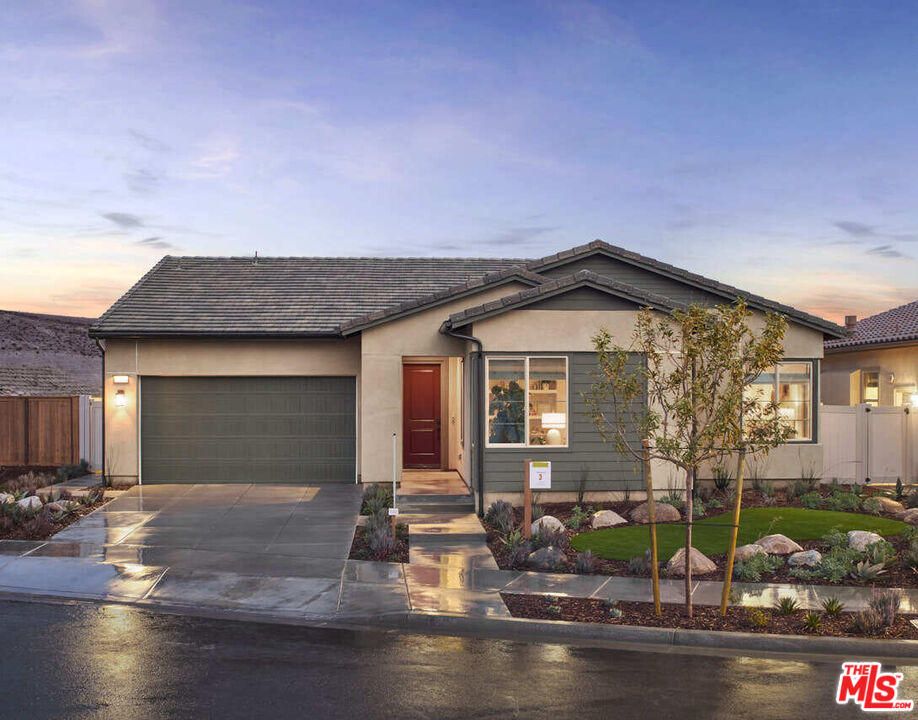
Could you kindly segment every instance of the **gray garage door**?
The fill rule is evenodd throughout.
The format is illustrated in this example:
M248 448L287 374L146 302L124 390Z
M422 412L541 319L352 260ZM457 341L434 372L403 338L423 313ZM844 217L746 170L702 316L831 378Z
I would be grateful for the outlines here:
M355 378L351 377L143 377L141 381L142 483L295 482L354 482L356 462L356 415Z

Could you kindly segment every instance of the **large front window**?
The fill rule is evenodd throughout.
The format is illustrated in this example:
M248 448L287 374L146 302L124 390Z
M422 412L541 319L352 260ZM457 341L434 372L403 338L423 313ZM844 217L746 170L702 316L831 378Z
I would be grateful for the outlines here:
M568 370L566 357L527 357L487 358L488 398L488 446L568 446Z
M779 363L758 377L745 391L747 399L752 398L764 403L777 402L780 418L791 427L792 432L790 437L791 441L805 441L812 440L813 376L813 364L809 361L789 361Z

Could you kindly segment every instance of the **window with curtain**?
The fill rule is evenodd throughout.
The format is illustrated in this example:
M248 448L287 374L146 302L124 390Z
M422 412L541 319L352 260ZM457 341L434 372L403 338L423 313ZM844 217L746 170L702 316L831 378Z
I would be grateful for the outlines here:
M533 356L516 358L487 358L488 395L488 446L568 446L568 370L566 357L553 357Z
M745 396L763 403L777 402L780 418L792 428L791 441L812 441L813 376L813 363L809 361L789 361L779 363L774 367L763 373L745 390Z

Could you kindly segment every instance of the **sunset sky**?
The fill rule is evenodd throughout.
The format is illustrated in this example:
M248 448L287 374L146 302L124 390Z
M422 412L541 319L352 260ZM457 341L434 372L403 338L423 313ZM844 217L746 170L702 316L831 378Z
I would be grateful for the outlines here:
M836 320L848 312L864 316L918 298L918 14L908 2L554 2L256 2L157 0L54 2L33 0L0 5L0 309L97 316L163 255L407 255L537 257L599 238Z

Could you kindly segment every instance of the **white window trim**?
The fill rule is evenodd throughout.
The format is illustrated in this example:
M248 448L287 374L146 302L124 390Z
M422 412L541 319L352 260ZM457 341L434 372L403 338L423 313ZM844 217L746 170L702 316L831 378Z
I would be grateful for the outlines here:
M529 356L519 355L498 355L485 357L485 377L484 400L486 448L505 449L522 449L537 448L566 449L570 447L571 418L570 391L571 382L569 367L569 358L565 355L533 355ZM566 385L565 402L565 413L567 420L567 431L565 435L565 443L560 445L536 445L530 444L530 422L529 411L530 375L529 366L531 358L540 359L563 359ZM492 359L499 361L514 360L522 360L524 364L524 384L525 388L524 403L524 432L525 442L519 443L491 443L489 439L490 435L489 421L490 417L489 409L490 405L490 363Z

